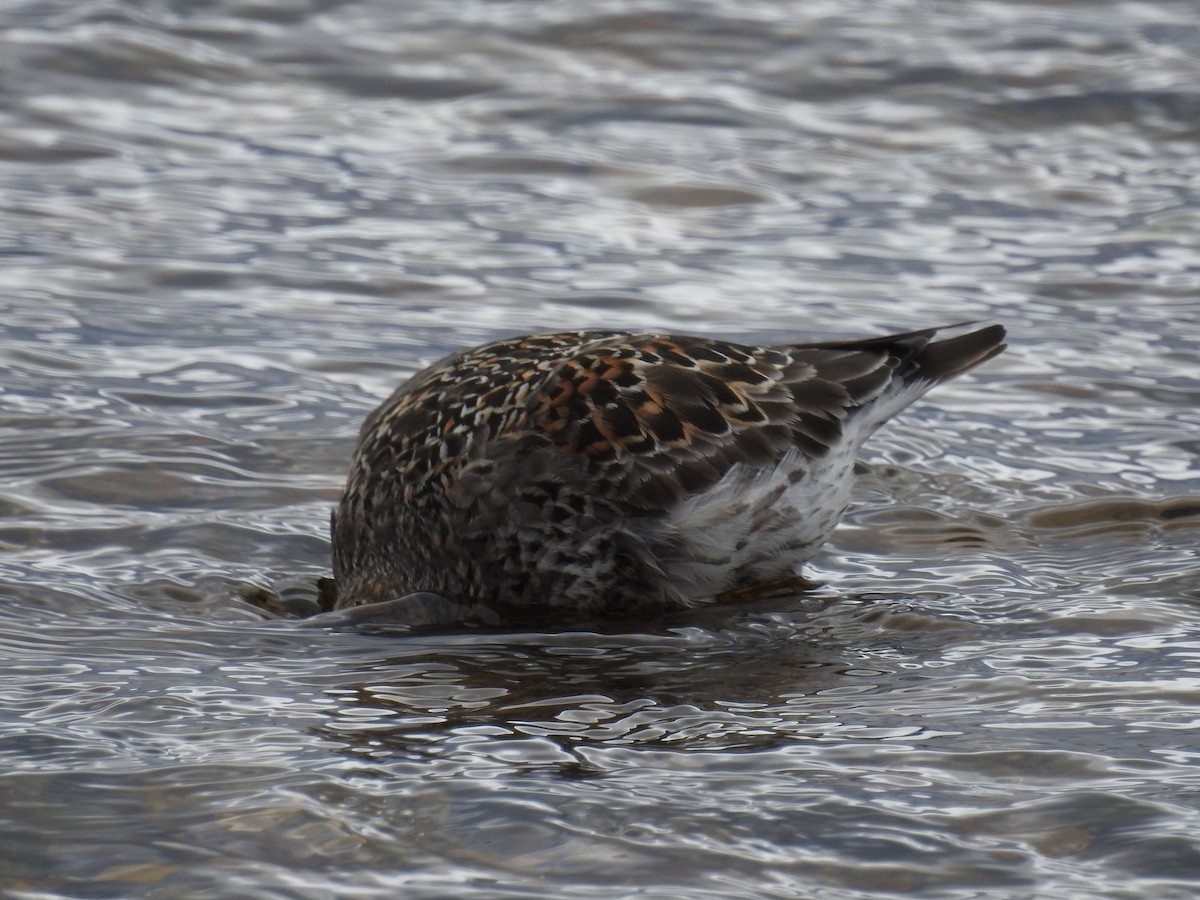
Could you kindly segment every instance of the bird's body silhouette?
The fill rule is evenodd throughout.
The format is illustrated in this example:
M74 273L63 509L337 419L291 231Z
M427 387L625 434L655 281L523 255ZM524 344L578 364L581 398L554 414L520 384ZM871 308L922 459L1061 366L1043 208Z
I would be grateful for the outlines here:
M333 564L339 610L432 594L456 603L493 603L507 609L594 615L632 615L677 608L794 574L826 540L849 504L856 453L870 433L934 385L974 367L1003 350L1004 329L996 324L936 341L937 328L864 340L748 346L717 339L601 331L536 335L497 341L441 359L414 376L368 417L362 429L345 491L332 523Z

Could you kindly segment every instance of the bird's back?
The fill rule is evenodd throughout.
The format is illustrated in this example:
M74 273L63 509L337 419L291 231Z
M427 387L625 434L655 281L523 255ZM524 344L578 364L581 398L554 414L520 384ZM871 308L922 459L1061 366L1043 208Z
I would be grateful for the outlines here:
M859 341L753 347L707 338L601 332L542 335L498 341L436 362L394 393L365 423L334 529L334 565L343 607L425 590L453 597L601 611L679 605L787 572L810 557L836 524L848 500L855 453L873 430L936 383L970 369L1003 349L1003 328L992 326L938 341L934 329Z

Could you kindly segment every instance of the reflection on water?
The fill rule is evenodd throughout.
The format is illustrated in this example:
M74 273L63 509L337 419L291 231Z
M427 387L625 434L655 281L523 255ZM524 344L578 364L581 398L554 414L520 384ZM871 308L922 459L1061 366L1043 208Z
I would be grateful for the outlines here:
M341 4L176 6L18 3L1 12L0 240L3 323L0 438L1 699L0 892L16 898L166 896L868 897L898 890L964 896L1191 896L1199 875L1195 728L1200 682L1197 284L1197 29L1187 3L760 4ZM611 326L770 338L864 334L978 318L1004 321L1012 347L978 375L942 387L868 445L854 510L812 572L824 585L802 595L633 624L395 635L316 629L248 602L273 596L280 611L313 612L330 557L326 529L360 419L406 375L455 347L521 331Z

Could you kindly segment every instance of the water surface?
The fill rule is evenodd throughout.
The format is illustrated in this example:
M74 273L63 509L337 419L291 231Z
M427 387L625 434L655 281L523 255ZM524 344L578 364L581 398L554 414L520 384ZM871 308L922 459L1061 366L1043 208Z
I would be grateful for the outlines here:
M1200 210L1197 193L1200 32L1191 2L532 3L9 3L0 14L0 310L0 588L7 613L0 625L0 892L12 897L875 897L899 892L948 897L1187 897L1200 885L1200 640L1200 413ZM1010 351L972 376L940 388L867 446L855 509L811 572L824 586L804 596L595 631L374 635L312 631L246 600L270 591L303 606L328 568L327 524L362 417L407 375L453 348L508 334L557 328L650 328L760 340L861 335L982 317L1010 327Z

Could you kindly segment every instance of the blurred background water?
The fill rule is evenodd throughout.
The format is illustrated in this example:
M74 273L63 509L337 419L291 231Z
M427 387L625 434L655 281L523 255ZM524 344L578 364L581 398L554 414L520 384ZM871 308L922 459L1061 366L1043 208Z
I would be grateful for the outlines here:
M946 0L505 2L10 1L0 5L0 593L0 890L6 897L874 897L894 892L955 897L1192 897L1200 887L1200 577L1195 556L1200 529L1200 23L1192 0ZM258 590L309 598L328 565L327 525L361 418L411 371L458 346L525 331L609 327L715 334L752 340L861 335L980 318L1005 322L1011 350L975 375L939 389L867 446L856 507L812 572L825 586L800 598L649 623L643 631L376 636L308 631L243 599Z

